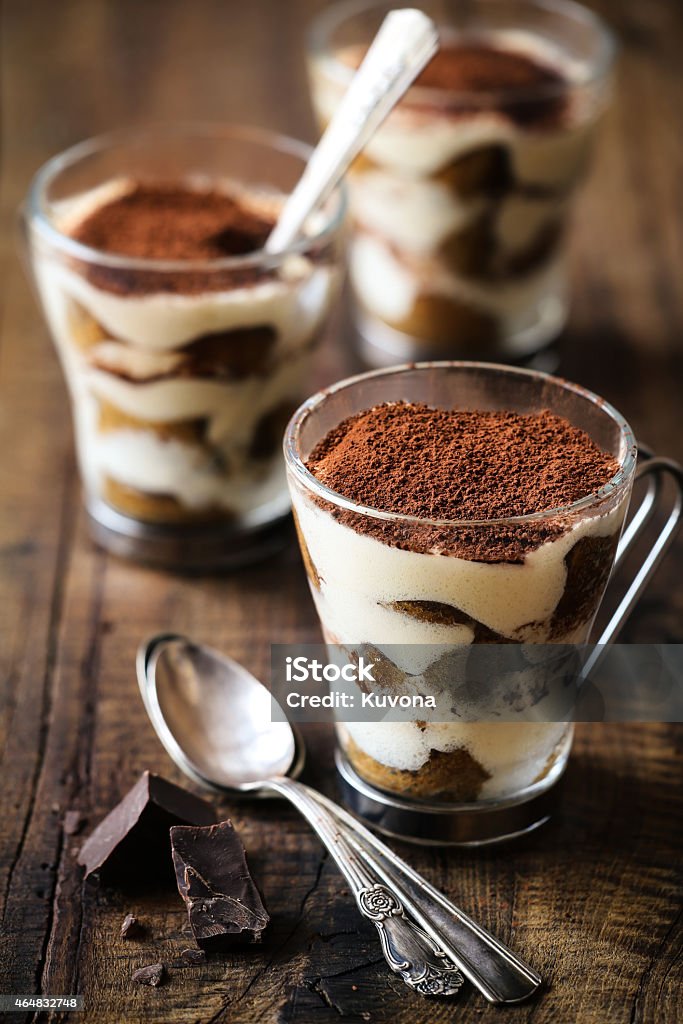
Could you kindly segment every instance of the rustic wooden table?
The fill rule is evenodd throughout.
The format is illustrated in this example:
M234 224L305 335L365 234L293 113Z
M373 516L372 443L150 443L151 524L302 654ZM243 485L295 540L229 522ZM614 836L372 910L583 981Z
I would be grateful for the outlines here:
M318 628L294 542L280 559L225 578L178 578L120 563L92 547L88 539L74 460L66 395L55 356L16 257L13 218L32 174L45 158L77 140L114 126L160 118L239 119L313 138L302 58L304 23L321 4L315 0L197 0L8 2L3 9L4 134L2 272L4 300L0 354L1 518L0 891L2 922L0 993L85 994L85 1021L228 1022L440 1021L580 1024L671 1024L682 1019L680 906L682 733L677 726L581 726L561 812L548 827L521 844L482 852L408 852L417 867L534 964L548 980L545 992L529 1005L504 1011L490 1007L469 989L455 1005L423 1002L386 971L372 927L360 923L339 875L301 819L281 804L226 806L243 835L274 920L262 948L173 973L159 991L132 985L131 971L151 961L175 957L183 940L184 909L175 893L130 896L83 885L73 857L80 840L63 832L65 810L77 809L94 824L146 767L177 777L150 728L138 696L132 661L140 638L164 627L177 628L223 648L265 676L271 642L317 640ZM559 370L613 400L643 438L660 452L683 458L683 298L680 291L683 80L683 9L677 0L601 2L623 45L617 102L606 125L594 176L585 191L573 241L575 301L570 326L559 347ZM630 641L683 642L682 546L680 541L627 628ZM307 778L334 793L330 734L314 733ZM340 377L352 366L339 325L321 368L321 381ZM150 925L145 941L124 943L117 937L121 919L132 908Z

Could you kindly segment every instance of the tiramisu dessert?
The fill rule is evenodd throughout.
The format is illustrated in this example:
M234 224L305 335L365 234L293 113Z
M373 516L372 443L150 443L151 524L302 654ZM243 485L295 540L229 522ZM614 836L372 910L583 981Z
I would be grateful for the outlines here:
M578 35L554 38L551 16L538 33L514 25L485 27L495 3L466 4L462 24L443 23L443 9L424 9L440 23L441 49L357 161L350 178L355 235L350 254L351 277L359 307L361 331L376 350L367 354L376 362L450 354L458 356L525 355L558 334L567 313L563 261L564 236L571 196L584 170L595 125L606 104L604 72L596 78L595 55L578 47ZM329 121L352 72L365 54L364 23L356 5L345 21L343 3L337 13L321 17L328 25L327 50L314 52L311 68L313 98L321 123ZM366 15L383 10L383 5L367 4Z
M195 174L169 180L142 175L118 175L52 204L50 232L32 231L34 270L48 321L59 350L73 400L78 451L89 507L100 502L136 522L159 525L222 524L249 530L281 518L289 508L281 450L283 428L306 389L313 350L334 295L339 254L334 233L275 259L263 257L262 247L277 218L284 196L269 188ZM261 169L267 183L268 166Z
M293 500L309 581L327 642L366 651L378 666L377 690L409 693L418 679L434 693L450 683L448 657L457 659L465 644L581 644L587 637L612 566L631 488L610 485L621 463L565 418L544 408L536 412L439 408L420 402L390 401L351 415L325 434L304 459L307 470L327 491L302 486L301 477L292 477ZM343 750L358 774L380 789L407 796L454 802L507 798L541 781L568 752L572 728L562 721L466 721L446 702L451 714L438 721L349 721L338 726ZM596 498L578 509L573 506L592 494Z

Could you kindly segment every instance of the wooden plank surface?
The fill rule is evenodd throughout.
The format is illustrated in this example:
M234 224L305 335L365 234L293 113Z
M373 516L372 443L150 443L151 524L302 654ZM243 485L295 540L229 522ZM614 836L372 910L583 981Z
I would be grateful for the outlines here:
M46 157L83 137L130 122L175 117L250 121L313 139L303 66L303 25L320 4L314 0L150 0L6 1L2 13L2 330L0 336L0 759L0 992L84 993L89 1022L297 1022L533 1022L537 1024L674 1024L682 1018L680 896L682 731L674 726L584 726L579 729L561 814L548 828L521 844L479 853L406 851L418 868L540 969L549 983L539 1000L502 1013L467 990L456 1005L426 1004L386 972L372 927L359 923L340 877L302 821L279 803L225 806L242 832L274 921L262 948L177 971L159 991L132 985L132 970L155 959L174 959L185 941L183 907L174 892L149 892L131 897L82 884L72 856L81 839L63 833L64 811L78 808L92 826L147 767L177 778L144 717L132 665L139 638L165 627L182 629L231 653L265 676L271 642L317 640L318 629L294 542L277 560L225 578L181 579L125 565L95 550L88 541L73 457L65 391L55 356L15 254L14 217L31 175ZM683 10L677 1L600 3L623 42L617 101L605 127L595 172L583 196L573 241L575 301L569 328L557 349L561 373L601 392L624 412L642 438L662 452L682 459L683 309L680 270L683 225L680 202ZM629 624L626 640L683 642L683 547L680 541ZM330 733L317 729L311 735L308 779L334 794ZM345 327L332 329L320 370L320 381L339 378L353 365ZM134 910L149 926L143 941L123 943L117 932L127 910Z

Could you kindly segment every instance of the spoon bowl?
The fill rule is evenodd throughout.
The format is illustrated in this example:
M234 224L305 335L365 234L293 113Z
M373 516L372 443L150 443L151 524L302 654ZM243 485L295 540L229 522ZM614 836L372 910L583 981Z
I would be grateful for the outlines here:
M198 645L177 634L159 634L143 644L138 652L137 667L138 680L144 703L159 739L178 767L204 787L237 795L258 790L262 782L274 777L299 775L303 761L303 744L288 721L271 721L273 705L269 691L239 663L209 647Z
M177 634L167 633L154 637L140 647L137 657L137 675L145 707L162 744L178 767L201 786L232 795L283 796L302 813L329 851L345 877L361 914L375 924L387 964L414 990L427 995L456 995L466 975L492 1003L518 1002L531 996L541 984L540 976L460 910L351 817L320 794L293 779L303 764L303 744L266 688L236 661Z

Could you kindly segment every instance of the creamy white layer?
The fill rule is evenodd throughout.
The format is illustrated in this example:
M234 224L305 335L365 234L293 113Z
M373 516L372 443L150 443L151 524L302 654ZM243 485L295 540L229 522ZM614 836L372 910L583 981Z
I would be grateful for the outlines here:
M406 253L423 257L434 254L449 237L467 228L490 208L493 216L493 240L504 257L526 251L545 228L554 223L565 213L566 200L525 196L514 193L502 200L491 201L479 196L467 201L458 198L445 184L436 180L413 180L380 171L371 171L355 177L351 193L351 208L360 228L377 233Z
M563 536L528 553L523 564L486 564L455 557L399 550L344 526L298 491L292 496L300 527L321 583L312 593L327 638L349 646L368 642L388 655L405 673L420 674L441 657L444 645L473 642L473 630L466 626L450 626L422 621L387 607L398 601L433 601L453 606L505 637L529 643L543 643L549 639L549 620L564 591L567 574L564 558L578 540L587 536L610 536L620 530L625 513L626 501L604 514L580 521ZM423 730L410 722L345 723L345 727L362 751L388 767L416 771L427 761L430 750L448 751L463 747L492 775L481 793L485 797L512 791L520 781L530 785L564 735L562 723L428 723ZM565 637L552 639L572 643L586 639L590 622Z
M456 275L437 259L411 266L404 260L399 260L378 237L360 231L352 241L349 256L351 281L362 304L378 317L391 321L402 320L410 314L419 295L432 295L448 297L500 319L506 334L513 334L537 317L537 305L549 296L563 296L564 276L562 262L557 258L537 271L503 283L484 284Z
M298 347L315 332L328 307L332 276L328 267L316 266L301 256L292 256L282 279L230 290L186 295L159 292L140 296L122 296L97 288L56 258L46 255L39 259L38 267L41 289L53 306L52 295L70 296L81 304L112 337L132 344L128 360L134 365L136 349L141 347L147 360L151 353L172 351L205 334L271 324L278 332L283 352ZM59 316L61 311L54 309L54 315ZM61 316L66 316L68 311L63 309Z

